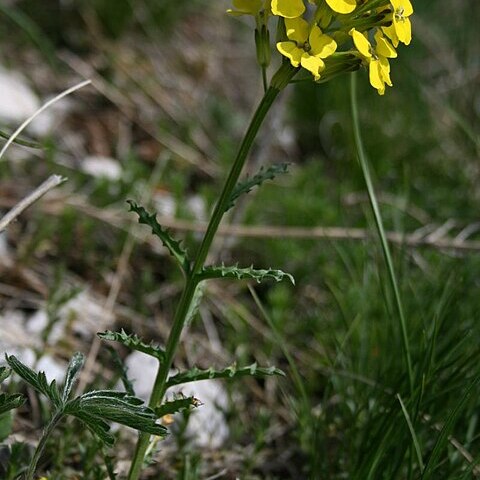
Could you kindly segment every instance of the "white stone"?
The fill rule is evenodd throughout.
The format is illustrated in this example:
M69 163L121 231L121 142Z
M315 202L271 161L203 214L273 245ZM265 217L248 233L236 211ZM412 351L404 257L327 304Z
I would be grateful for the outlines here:
M40 102L37 96L31 89L23 76L16 72L8 71L0 67L0 119L8 123L20 123L31 115L40 108Z
M88 156L82 161L81 167L82 171L94 177L101 178L106 178L113 181L121 179L122 173L122 168L119 162L115 159L109 157L98 155Z

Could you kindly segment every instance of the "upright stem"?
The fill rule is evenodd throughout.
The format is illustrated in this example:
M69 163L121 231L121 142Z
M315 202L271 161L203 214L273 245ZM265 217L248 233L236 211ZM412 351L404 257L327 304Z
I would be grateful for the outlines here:
M396 308L399 320L401 332L403 349L409 384L410 394L413 394L414 386L414 380L407 326L403 306L390 250L385 231L371 176L367 157L364 148L361 134L357 103L356 88L356 73L351 74L351 105L354 133L355 141L358 157L362 170L371 206L380 240L383 253L388 272L388 276L393 293Z
M31 461L28 470L26 474L26 480L33 480L36 469L41 456L48 440L51 434L63 416L63 412L59 410L52 418L46 427L38 444Z
M232 192L235 187L253 143L264 120L275 99L281 90L297 71L289 66L282 66L277 74L276 78L272 79L272 85L266 91L255 112L241 144L209 223L196 257L191 272L188 276L174 318L172 327L165 348L165 360L160 364L153 388L149 404L150 408L155 408L162 400L166 390L168 373L172 365L189 310L199 281L197 275L203 267L216 233L230 201ZM129 480L138 480L149 441L150 435L141 433L138 441L128 477Z

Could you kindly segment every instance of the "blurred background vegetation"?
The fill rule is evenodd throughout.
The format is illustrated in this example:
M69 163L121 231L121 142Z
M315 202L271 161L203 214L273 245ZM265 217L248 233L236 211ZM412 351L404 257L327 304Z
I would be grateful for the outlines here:
M180 440L168 455L160 453L152 478L160 471L168 478L206 478L224 470L223 478L419 478L419 465L411 451L412 437L396 394L416 405L414 427L425 462L436 460L433 478L478 478L476 460L479 456L480 296L480 40L476 18L480 18L480 3L476 0L439 1L415 2L414 41L392 64L393 87L382 98L369 86L365 72L358 73L362 129L387 230L394 236L394 256L409 328L417 388L415 397L408 397L400 334L362 177L354 149L349 104L349 77L339 78L325 85L297 84L286 91L265 124L245 173L253 174L263 165L289 161L290 173L250 194L227 219L237 232L219 238L215 256L226 263L280 268L295 275L297 285L252 285L270 320L262 314L245 284L211 283L197 322L190 327L178 363L204 366L252 362L277 365L289 372L287 378L228 385L231 400L227 413L231 437L220 450L199 449ZM93 290L103 303L111 293L115 278L121 282L108 328L124 328L163 342L182 279L159 247L141 228L134 229L124 201L129 198L144 202L195 251L200 226L207 219L250 114L261 95L261 78L255 64L252 23L248 19L225 16L228 1L108 0L4 0L0 6L1 70L16 71L42 101L86 77L94 85L75 94L48 124L28 134L43 145L41 150L12 149L0 166L1 208L11 206L52 172L67 176L70 182L26 213L6 234L12 263L2 265L1 308L33 312L75 288ZM47 349L64 360L76 349L87 352L90 346L80 335L50 341ZM86 168L86 159L112 160L120 174L99 176ZM114 375L109 355L102 349L90 382L104 381L103 364ZM16 431L35 437L34 425L18 419ZM65 478L60 465L51 464L52 478ZM17 124L2 120L1 131L12 131Z

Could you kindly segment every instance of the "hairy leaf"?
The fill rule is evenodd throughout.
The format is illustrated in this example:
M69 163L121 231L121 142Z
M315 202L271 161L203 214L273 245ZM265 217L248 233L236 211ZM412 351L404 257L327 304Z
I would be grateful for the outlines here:
M0 396L0 415L8 411L19 407L24 404L26 400L24 396L20 394L8 394L2 393Z
M185 273L190 272L190 261L186 252L178 241L173 238L168 231L161 226L157 221L156 214L150 214L141 206L130 200L128 202L130 206L130 211L134 211L139 216L139 223L150 226L153 234L159 238L172 256L176 259Z
M78 375L84 364L85 358L83 354L77 351L72 357L69 363L66 374L64 387L62 397L63 402L67 401L73 387L75 381Z
M239 182L233 191L228 205L227 206L225 211L227 211L234 206L237 199L243 194L249 193L254 187L259 186L264 182L268 180L273 180L277 175L288 173L288 163L283 163L279 164L273 164L267 168L261 167L260 171L255 175L246 179L246 180Z
M49 385L44 372L35 372L21 362L13 355L9 356L6 354L5 356L8 364L13 371L19 375L22 379L39 392L47 396L58 409L63 405L63 402L54 379Z
M184 372L181 372L170 377L167 381L167 387L178 385L200 380L224 378L236 378L248 376L252 377L261 378L266 376L279 375L283 376L285 375L283 371L275 367L270 367L266 368L258 367L256 363L254 363L249 366L238 368L235 364L222 370L216 370L212 368L205 370L201 370L195 367Z
M197 398L193 397L187 397L181 396L170 401L166 402L159 407L155 408L156 415L160 418L166 415L174 414L181 411L188 409L200 407L201 403Z
M242 279L254 279L259 283L265 279L273 279L278 282L286 279L290 280L294 285L295 283L293 276L280 270L270 269L255 269L252 267L244 268L240 268L236 266L228 267L223 265L221 266L209 266L205 267L199 272L198 276L200 280L216 278L229 278L241 280Z
M167 432L166 428L161 425L156 423L157 417L154 411L143 405L143 401L135 397L131 397L123 392L107 391L92 391L78 397L66 405L65 412L78 417L80 412L83 421L87 423L85 419L89 418L90 424L95 418L107 421L111 421L125 425L138 430L159 436L165 436Z
M74 416L80 420L91 430L93 434L97 435L102 442L109 446L111 446L115 443L115 439L113 435L109 433L110 427L108 423L101 419L97 417L88 414L88 413L81 410L78 410L70 415Z
M157 358L161 363L165 357L165 351L160 347L151 342L149 345L145 343L135 334L128 334L123 329L119 332L108 331L101 333L96 333L101 339L109 341L114 341L122 344L131 350L135 350Z

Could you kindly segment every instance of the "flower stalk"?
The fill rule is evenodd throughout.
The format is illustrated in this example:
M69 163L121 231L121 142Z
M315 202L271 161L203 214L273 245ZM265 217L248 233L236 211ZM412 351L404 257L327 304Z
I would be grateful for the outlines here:
M177 307L172 326L165 348L165 358L159 367L149 403L150 408L156 408L165 396L167 378L172 365L195 293L200 279L198 275L204 265L221 221L229 205L232 194L256 137L262 124L279 93L290 82L297 70L284 63L273 77L271 86L267 89L254 114L241 143L239 149L214 210L201 244L197 253L193 266L186 279L186 283ZM142 433L139 437L129 473L128 480L138 480L151 435Z

